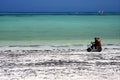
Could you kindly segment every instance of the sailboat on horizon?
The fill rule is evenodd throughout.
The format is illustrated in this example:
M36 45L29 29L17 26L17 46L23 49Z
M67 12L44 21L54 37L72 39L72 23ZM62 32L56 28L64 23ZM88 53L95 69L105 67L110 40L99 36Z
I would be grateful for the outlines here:
M104 11L103 10L99 10L98 13L99 15L103 15L104 13Z

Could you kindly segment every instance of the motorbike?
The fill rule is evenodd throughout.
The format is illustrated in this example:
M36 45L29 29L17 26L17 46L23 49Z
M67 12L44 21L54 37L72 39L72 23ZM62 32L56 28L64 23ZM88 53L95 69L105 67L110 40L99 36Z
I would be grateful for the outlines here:
M86 46L88 46L87 51L90 52L101 52L102 50L102 48L97 46L95 48L94 44L96 43L92 42L91 43Z

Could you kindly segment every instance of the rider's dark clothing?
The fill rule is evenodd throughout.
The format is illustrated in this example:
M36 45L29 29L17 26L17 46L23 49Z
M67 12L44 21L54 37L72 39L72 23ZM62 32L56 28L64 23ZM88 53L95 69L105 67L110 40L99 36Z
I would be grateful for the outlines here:
M94 44L91 46L96 48L94 49L101 48L101 42L99 38L95 38L95 42L93 43Z

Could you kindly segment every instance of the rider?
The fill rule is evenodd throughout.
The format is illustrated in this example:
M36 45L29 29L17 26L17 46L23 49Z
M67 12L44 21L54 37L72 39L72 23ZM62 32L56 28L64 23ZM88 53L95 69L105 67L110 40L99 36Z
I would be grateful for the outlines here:
M95 36L95 43L94 41L95 44L94 45L95 49L100 48L101 48L101 42L100 38L96 38Z
M93 45L91 46L86 50L89 52L94 51L101 52L102 51L101 42L100 38L95 37L95 39L94 37L95 41L90 43Z

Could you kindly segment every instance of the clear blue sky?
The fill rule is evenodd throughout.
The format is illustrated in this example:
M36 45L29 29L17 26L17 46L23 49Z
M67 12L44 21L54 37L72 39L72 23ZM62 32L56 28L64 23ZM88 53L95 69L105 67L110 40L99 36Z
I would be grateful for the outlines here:
M0 12L98 12L98 10L104 10L106 12L120 12L120 0L0 0Z

